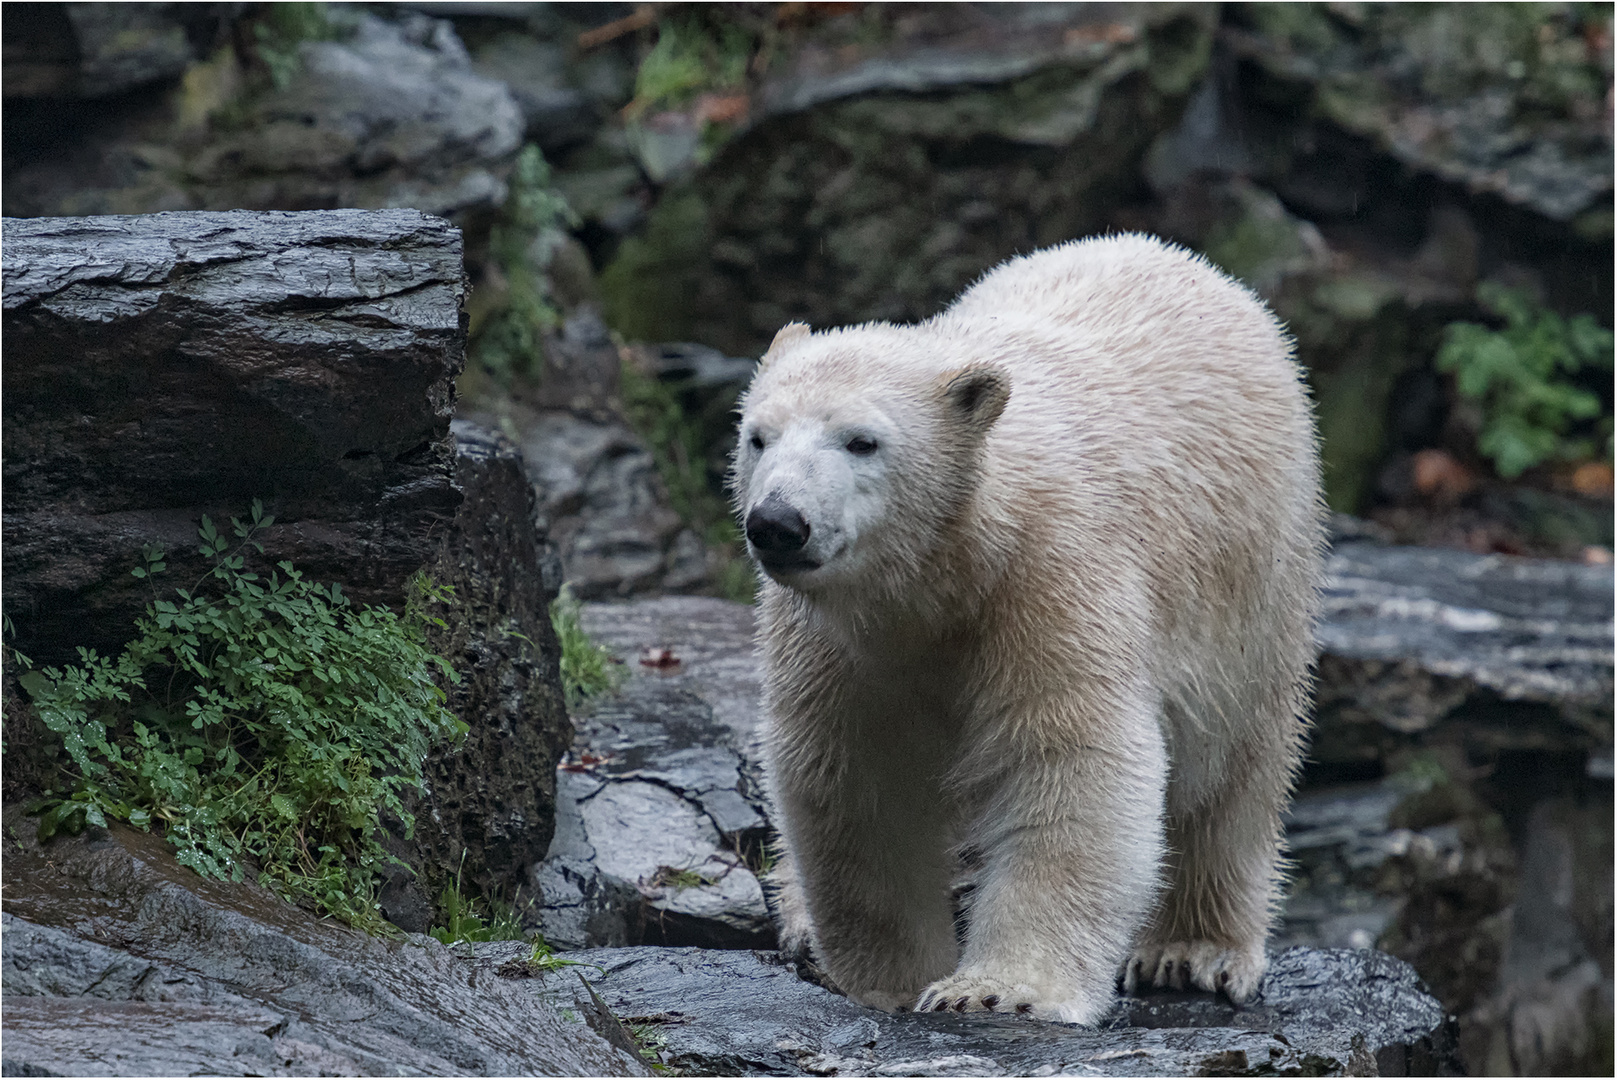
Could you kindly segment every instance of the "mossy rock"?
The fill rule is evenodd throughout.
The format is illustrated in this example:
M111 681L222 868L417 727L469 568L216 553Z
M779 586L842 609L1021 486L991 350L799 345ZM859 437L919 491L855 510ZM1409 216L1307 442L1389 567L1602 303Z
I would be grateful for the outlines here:
M701 341L737 355L757 354L782 324L796 318L824 327L876 319L912 322L938 312L978 275L1009 256L1090 233L1106 225L1112 210L1140 194L1140 160L1153 138L1176 121L1185 94L1207 65L1212 29L1199 13L1185 11L1099 52L1068 56L1014 80L912 93L872 92L765 119L724 147L707 167L662 197L641 234L625 242L601 279L607 316L613 327L632 339Z

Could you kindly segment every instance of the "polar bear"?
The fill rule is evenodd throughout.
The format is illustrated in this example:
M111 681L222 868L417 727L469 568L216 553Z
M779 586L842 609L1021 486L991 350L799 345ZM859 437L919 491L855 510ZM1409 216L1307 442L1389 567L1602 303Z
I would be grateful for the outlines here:
M1091 1024L1110 1008L1114 986L1220 989L1238 1004L1252 998L1266 970L1265 940L1281 885L1280 820L1302 753L1324 539L1318 453L1311 404L1288 338L1260 301L1195 254L1143 235L1116 235L1065 244L1001 264L936 317L912 327L875 323L817 333L795 322L778 332L744 398L732 480L750 552L762 570L758 637L765 666L769 780L784 851L777 874L783 943L809 946L832 979L854 999L884 1009L1003 1011ZM950 885L963 851L978 862L963 945L957 938Z

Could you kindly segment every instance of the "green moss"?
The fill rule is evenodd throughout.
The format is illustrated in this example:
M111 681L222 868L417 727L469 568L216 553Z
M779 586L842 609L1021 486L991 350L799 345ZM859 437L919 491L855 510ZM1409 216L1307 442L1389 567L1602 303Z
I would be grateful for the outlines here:
M707 262L708 235L706 206L698 193L690 189L666 194L656 207L641 234L626 238L599 280L605 317L609 325L628 340L655 341L690 339L693 274Z

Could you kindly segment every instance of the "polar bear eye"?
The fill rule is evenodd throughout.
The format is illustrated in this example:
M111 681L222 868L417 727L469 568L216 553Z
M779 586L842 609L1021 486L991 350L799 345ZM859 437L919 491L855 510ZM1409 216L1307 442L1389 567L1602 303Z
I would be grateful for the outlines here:
M755 450L760 450L764 449L765 444L761 435L754 433L749 440L749 445Z
M846 450L858 456L869 456L877 450L877 444L875 440L862 436L855 436L846 443Z

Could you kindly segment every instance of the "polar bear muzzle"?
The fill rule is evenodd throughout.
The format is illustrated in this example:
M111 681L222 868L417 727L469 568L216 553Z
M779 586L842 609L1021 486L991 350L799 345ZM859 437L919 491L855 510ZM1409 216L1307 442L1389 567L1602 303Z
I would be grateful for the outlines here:
M779 571L815 569L819 564L804 557L801 553L811 534L811 526L801 513L779 496L771 494L749 512L745 524L746 536L758 559L768 570Z

